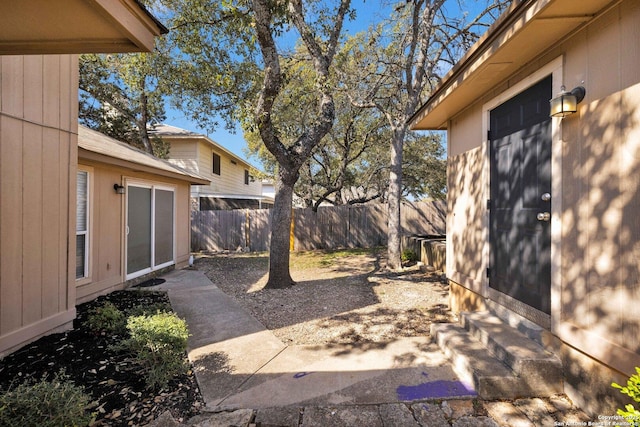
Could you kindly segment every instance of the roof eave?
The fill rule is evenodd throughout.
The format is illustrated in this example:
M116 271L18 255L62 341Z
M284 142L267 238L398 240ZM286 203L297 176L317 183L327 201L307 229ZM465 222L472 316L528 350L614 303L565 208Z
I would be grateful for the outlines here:
M408 122L412 130L442 130L447 128L449 119L464 109L536 57L583 26L619 0L586 0L579 2L570 2L555 0L524 0L514 2L510 8L502 15L443 79L430 98L412 117Z
M97 162L111 166L122 168L136 172L146 173L182 181L186 181L193 185L206 185L210 184L210 181L203 178L199 178L192 175L183 174L178 171L174 172L167 170L159 169L152 166L142 164L99 153L80 147L78 149L78 158L81 160Z
M55 0L21 0L16 2L0 2L0 54L22 55L27 54L64 54L132 52L153 51L156 37L169 32L138 0Z

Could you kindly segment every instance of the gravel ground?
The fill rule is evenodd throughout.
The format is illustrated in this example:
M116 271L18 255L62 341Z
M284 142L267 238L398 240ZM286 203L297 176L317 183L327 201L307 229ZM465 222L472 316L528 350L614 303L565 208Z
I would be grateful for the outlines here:
M384 250L292 253L291 274L297 285L286 289L263 289L267 281L268 259L267 254L202 254L196 262L196 267L203 272L223 291L236 299L256 318L287 345L306 344L318 345L345 344L361 345L391 341L398 337L427 336L432 322L449 322L453 320L448 309L448 287L439 274L422 272L417 266L406 267L402 272L389 272L384 269Z

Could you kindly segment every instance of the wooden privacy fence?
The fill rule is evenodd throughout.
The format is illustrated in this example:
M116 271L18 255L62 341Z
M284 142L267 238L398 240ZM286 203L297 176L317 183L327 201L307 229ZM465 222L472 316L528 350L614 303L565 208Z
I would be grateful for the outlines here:
M293 225L292 230L293 250L298 251L318 249L358 248L367 248L387 245L387 204L381 204L321 207L315 213L311 208L293 209ZM192 250L197 251L204 250L219 251L224 250L265 251L269 250L271 217L271 210L244 210L192 211L191 221L192 233ZM445 202L437 202L402 203L401 220L404 235L445 235Z

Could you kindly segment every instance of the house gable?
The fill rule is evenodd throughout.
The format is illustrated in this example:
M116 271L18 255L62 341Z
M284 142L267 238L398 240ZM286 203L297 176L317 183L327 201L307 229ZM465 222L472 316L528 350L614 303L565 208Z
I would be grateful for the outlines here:
M167 125L159 125L154 132L170 144L169 161L190 171L195 171L210 181L210 185L191 188L193 199L208 198L212 199L199 204L201 208L226 206L236 208L246 206L262 206L262 202L271 203L273 198L262 196L262 182L252 176L253 167L245 160L234 154L221 145L204 135Z

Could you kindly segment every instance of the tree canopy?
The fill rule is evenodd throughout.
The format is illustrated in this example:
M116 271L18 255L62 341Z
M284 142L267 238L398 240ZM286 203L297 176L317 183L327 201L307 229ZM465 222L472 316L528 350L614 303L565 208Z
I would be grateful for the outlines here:
M80 123L106 134L114 138L128 143L160 157L166 157L169 147L158 138L150 135L148 130L165 119L164 103L166 94L164 90L163 75L157 71L167 62L167 58L158 52L147 54L121 54L109 55L87 54L80 56L79 113Z
M388 197L389 211L389 223L387 265L392 269L401 268L400 246L401 242L401 231L400 211L404 185L404 144L407 137L409 120L425 100L444 74L477 39L508 2L507 0L487 0L474 2L438 0L417 0L410 2L396 2L389 19L373 27L360 41L348 44L347 63L354 62L364 73L353 74L353 64L343 70L340 79L353 104L362 108L376 109L386 119L390 134L390 156ZM480 11L469 17L470 4Z
M418 0L386 6L390 17L361 33L346 37L342 27L357 14L348 0L313 1L293 0L148 0L149 4L170 29L153 54L83 56L81 67L81 101L83 121L118 138L140 143L148 152L162 153L161 147L154 147L148 129L164 118L166 105L179 109L202 128L212 130L222 125L232 129L239 122L249 144L275 179L276 199L273 214L269 287L289 286L289 239L290 211L294 191L307 205L317 207L322 201L337 204L384 200L390 204L388 267L400 267L400 202L403 197L444 198L445 184L442 135L408 133L408 121L449 68L496 17L509 0Z

